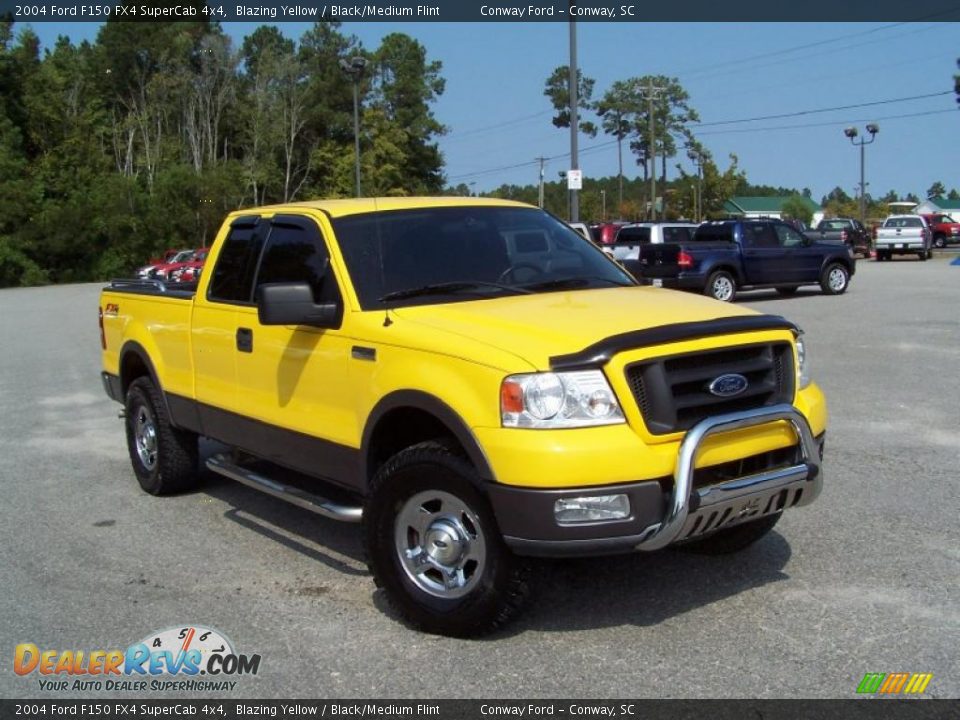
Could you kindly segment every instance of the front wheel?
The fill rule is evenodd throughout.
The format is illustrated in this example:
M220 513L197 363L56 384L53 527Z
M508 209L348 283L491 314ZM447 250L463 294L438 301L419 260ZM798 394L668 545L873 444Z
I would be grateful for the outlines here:
M138 481L143 490L153 495L163 495L192 489L197 483L198 439L196 434L174 428L170 422L162 396L154 383L148 377L140 377L132 382L126 394L125 419L128 449L132 465Z
M820 283L822 290L825 294L834 295L842 294L847 288L849 281L849 272L844 266L838 263L833 263L825 268L822 274Z
M736 290L736 281L727 271L719 270L712 273L709 277L704 291L706 295L718 300L725 302L731 302L735 296Z
M382 588L390 605L412 625L427 632L456 637L469 637L485 634L507 623L519 612L530 592L530 563L513 555L504 543L489 505L478 489L479 480L469 462L440 442L419 443L396 454L379 470L373 480L363 513L365 542L369 568L378 587Z

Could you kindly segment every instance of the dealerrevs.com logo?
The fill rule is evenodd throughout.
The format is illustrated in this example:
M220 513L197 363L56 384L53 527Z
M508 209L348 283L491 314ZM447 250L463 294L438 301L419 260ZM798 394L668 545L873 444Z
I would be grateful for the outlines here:
M36 676L40 691L232 691L238 683L235 677L257 675L261 662L260 654L238 654L229 639L217 630L197 625L183 625L152 633L123 650L64 650L41 648L33 643L21 643L16 646L14 656L14 672L21 676Z

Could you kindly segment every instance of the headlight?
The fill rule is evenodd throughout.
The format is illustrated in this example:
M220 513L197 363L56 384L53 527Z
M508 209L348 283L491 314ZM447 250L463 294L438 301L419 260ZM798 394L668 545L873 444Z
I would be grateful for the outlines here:
M503 427L513 427L547 429L581 427L614 424L625 422L619 403L601 370L556 373L535 373L508 376L501 385L501 416Z
M797 353L798 357L798 377L800 389L807 387L811 381L809 374L809 367L807 354L805 346L805 342L801 333L796 340Z

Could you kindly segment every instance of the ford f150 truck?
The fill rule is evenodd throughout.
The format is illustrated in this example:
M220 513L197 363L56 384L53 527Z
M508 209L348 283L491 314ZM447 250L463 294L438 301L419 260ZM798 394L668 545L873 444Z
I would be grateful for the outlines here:
M110 397L123 404L127 444L135 476L143 490L156 495L188 490L197 484L198 436L213 438L231 449L205 458L205 468L329 518L361 523L369 566L384 595L412 625L431 632L460 636L476 635L500 626L518 611L529 589L532 558L652 551L680 543L711 554L743 549L769 532L784 511L811 503L820 494L827 409L822 393L806 374L802 332L785 318L640 285L590 242L544 211L514 202L474 198L390 198L307 202L233 212L218 233L199 283L171 288L159 280L113 281L99 299L104 388Z
M932 241L930 229L924 217L917 215L893 215L885 219L883 225L878 228L875 241L876 257L877 261L890 260L893 255L904 254L916 254L921 261L929 260L932 256Z
M775 220L734 220L703 223L697 228L689 242L643 245L637 261L624 260L624 267L655 285L702 292L716 299L731 302L738 289L776 288L781 295L792 295L802 285L819 284L825 294L840 294L846 291L851 277L855 271L855 260L850 248L836 244L815 242L786 223Z

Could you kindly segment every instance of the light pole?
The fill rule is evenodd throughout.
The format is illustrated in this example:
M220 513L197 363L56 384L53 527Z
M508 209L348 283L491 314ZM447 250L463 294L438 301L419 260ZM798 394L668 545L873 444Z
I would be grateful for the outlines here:
M602 218L605 223L606 221L606 192L604 188L600 190L602 202Z
M359 55L348 59L340 59L339 64L341 70L353 81L354 123L355 155L355 189L356 197L361 197L360 147L359 140L359 86L366 68L367 60Z
M876 135L879 131L879 126L874 123L868 123L865 128L871 137L868 141L864 135L859 141L855 139L859 134L857 128L852 126L844 129L844 133L850 140L853 145L860 147L860 222L865 225L865 155L864 146L874 142Z
M701 153L691 148L687 152L687 156L695 165L697 169L697 185L695 199L695 222L701 222L702 212L702 194L701 175L703 157Z
M575 0L570 0L571 8L569 26L569 86L571 142L571 160L570 169L579 170L578 147L579 118L578 113L578 88L577 43L576 24L572 10ZM569 199L569 211L568 216L571 221L579 221L579 198L577 190L572 189L568 191Z

